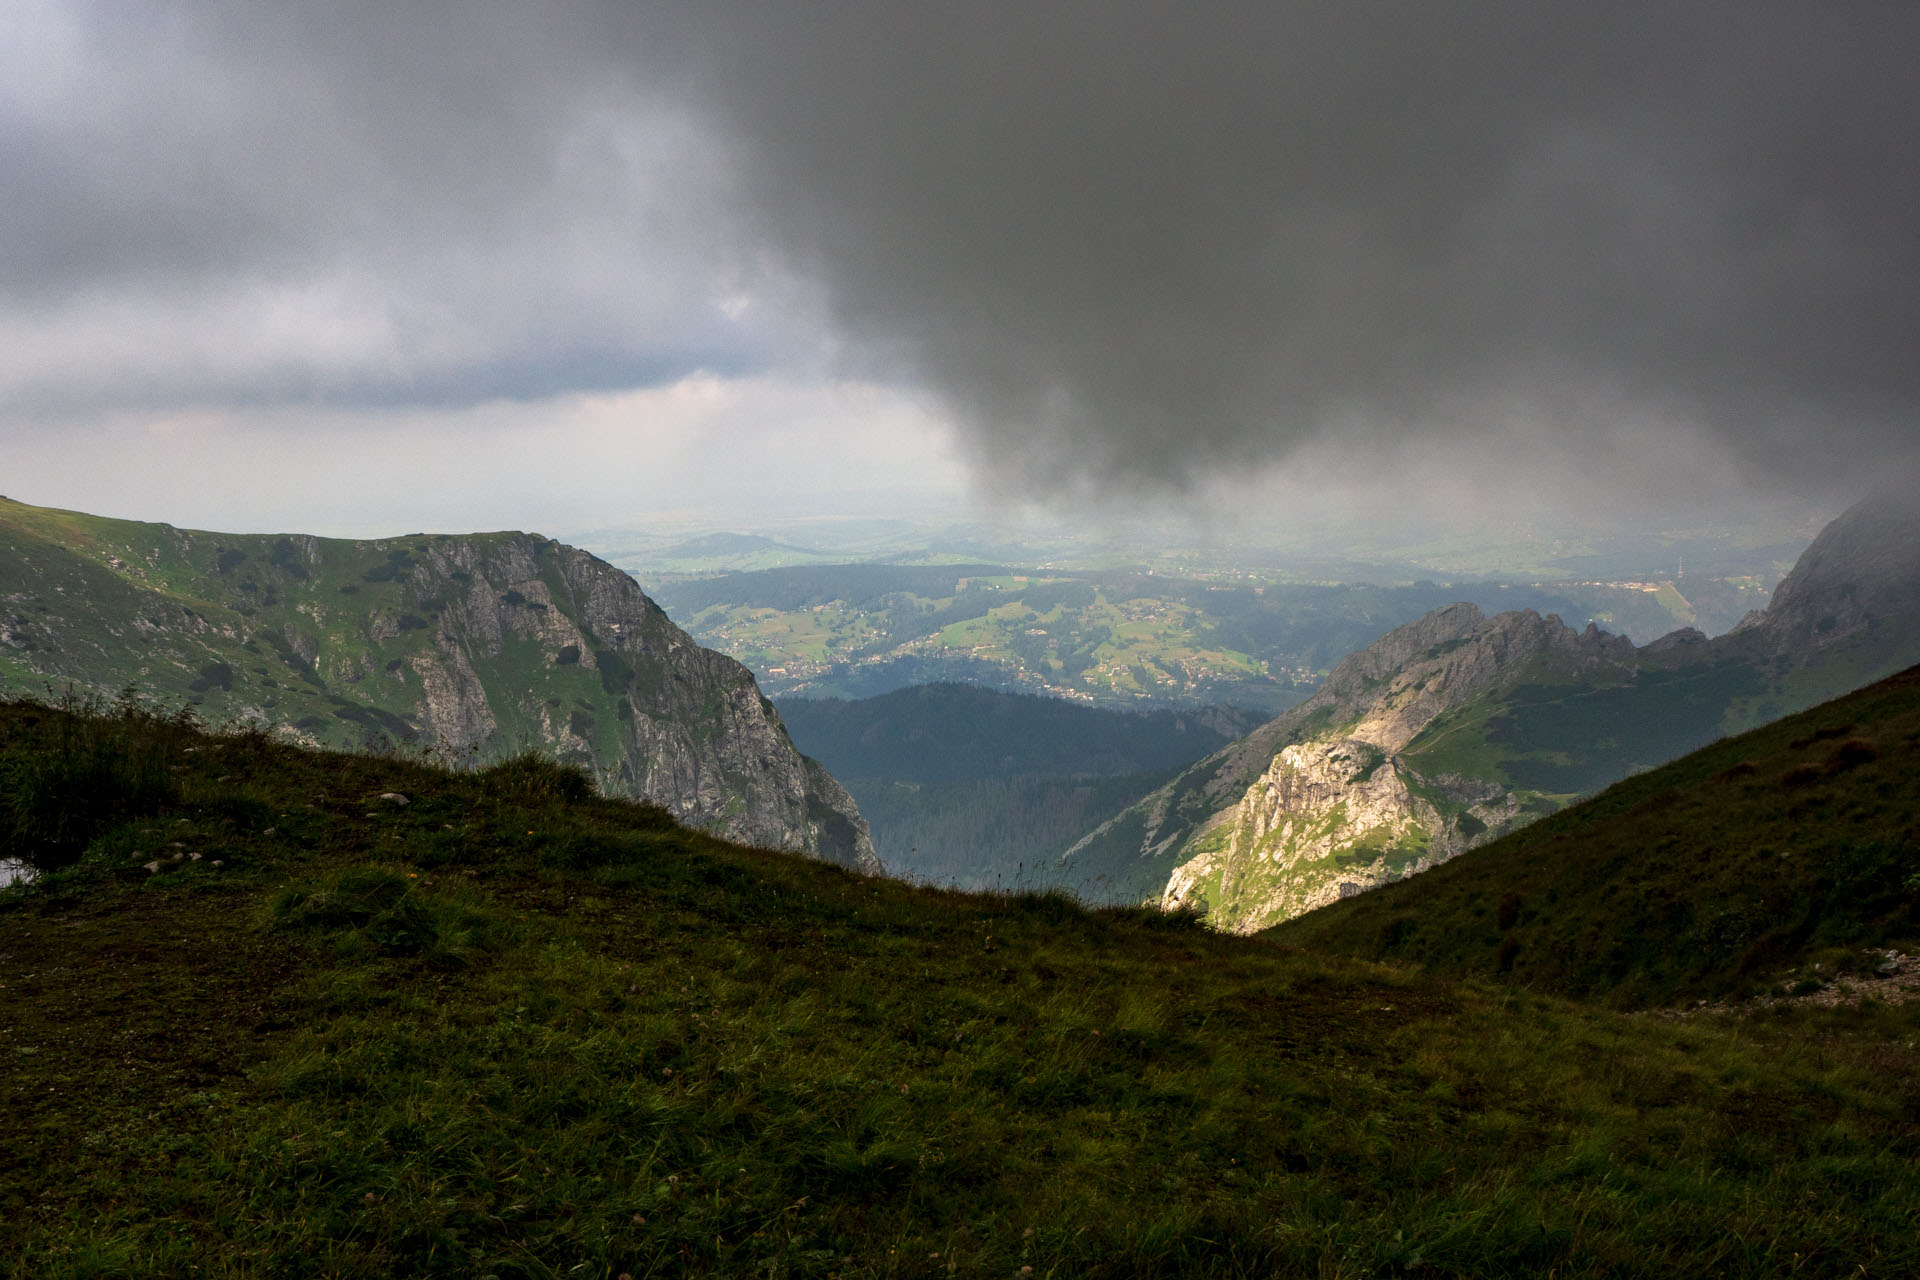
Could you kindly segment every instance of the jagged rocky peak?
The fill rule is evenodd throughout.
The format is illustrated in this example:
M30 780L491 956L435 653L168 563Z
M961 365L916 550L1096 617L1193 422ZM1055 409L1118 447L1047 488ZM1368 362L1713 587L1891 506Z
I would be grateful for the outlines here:
M1487 617L1470 604L1448 605L1397 629L1340 663L1310 700L1197 764L1090 833L1067 854L1067 870L1079 884L1106 882L1135 893L1157 880L1162 902L1204 904L1220 926L1247 931L1430 866L1628 774L1672 758L1733 729L1785 714L1920 661L1920 488L1884 494L1855 506L1821 533L1774 595L1770 608L1718 640L1685 628L1638 649L1626 638L1525 611Z
M823 768L794 750L781 720L744 665L700 646L666 616L629 575L584 551L532 535L509 535L479 546L446 539L423 556L426 568L440 570L457 603L437 613L432 642L411 659L424 689L420 716L442 739L495 730L495 702L510 698L519 717L537 723L539 739L560 754L598 767L618 792L662 804L683 820L743 842L809 854L868 871L880 870L866 826L851 798ZM610 736L604 713L582 709L582 699L536 698L484 678L486 669L523 645L534 646L542 667L590 673L617 718ZM416 592L433 594L436 574L428 571L413 584Z
M1606 667L1630 669L1635 650L1629 641L1592 628L1576 633L1557 618L1520 610L1488 618L1470 604L1439 609L1395 631L1343 662L1327 681L1322 707L1305 704L1299 728L1233 805L1207 819L1185 839L1161 900L1166 905L1205 904L1215 925L1239 931L1257 930L1338 899L1420 871L1486 841L1515 824L1527 800L1487 781L1453 774L1425 776L1400 754L1438 717L1492 690L1546 672L1588 676ZM1314 735L1307 727L1330 716L1338 728Z
M1545 664L1557 673L1584 674L1607 668L1630 670L1636 650L1629 639L1603 632L1592 625L1578 633L1552 614L1544 617L1531 610L1507 612L1488 618L1471 603L1445 606L1399 628L1339 663L1309 707L1325 698L1327 706L1342 709L1359 722L1353 735L1397 751L1437 715L1490 688L1534 672L1527 664Z
M1362 738L1334 736L1287 745L1233 808L1223 812L1188 845L1193 856L1174 870L1161 899L1164 906L1205 905L1215 926L1248 933L1427 868L1483 842L1513 824L1521 809L1501 788L1458 778L1439 780L1423 777L1399 757Z
M1495 690L1540 678L1613 680L1632 671L1632 642L1591 628L1576 632L1556 617L1520 610L1488 617L1472 604L1445 606L1388 633L1341 662L1311 699L1197 764L1083 838L1066 855L1067 874L1078 885L1106 883L1131 891L1154 876L1153 895L1167 902L1206 901L1217 924L1254 929L1320 903L1342 883L1369 885L1430 865L1510 827L1528 800L1477 777L1422 775L1400 755L1434 720Z

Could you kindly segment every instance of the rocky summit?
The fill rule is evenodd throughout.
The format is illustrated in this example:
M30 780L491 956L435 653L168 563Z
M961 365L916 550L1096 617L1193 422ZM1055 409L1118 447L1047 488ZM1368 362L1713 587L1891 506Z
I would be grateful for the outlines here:
M1228 804L1198 816L1178 799L1183 779L1172 784L1153 835L1173 864L1160 895L1164 904L1201 906L1217 926L1254 930L1429 867L1556 807L1562 798L1457 770L1424 770L1408 751L1444 714L1498 690L1551 673L1560 679L1608 680L1632 673L1632 643L1592 629L1577 633L1555 618L1517 611L1488 618L1471 604L1437 610L1343 661L1312 700L1279 719L1269 730L1284 742ZM1191 794L1234 787L1233 769L1245 760L1223 752L1195 769L1216 772L1215 786ZM1098 831L1068 856L1069 860L1099 851Z
M425 750L450 761L487 760L529 748L589 768L609 794L659 803L681 821L739 842L811 855L868 872L881 869L865 823L851 798L821 765L796 751L778 714L741 663L695 644L625 573L579 549L520 532L355 541L296 535L230 535L38 508L0 499L0 682L18 693L106 695L131 687L164 705L189 703L209 722L267 726L282 737L311 744Z

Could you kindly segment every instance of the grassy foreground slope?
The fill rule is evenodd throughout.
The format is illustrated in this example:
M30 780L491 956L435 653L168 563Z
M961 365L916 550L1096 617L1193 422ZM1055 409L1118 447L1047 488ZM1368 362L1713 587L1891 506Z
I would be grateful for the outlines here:
M1775 981L1789 967L1826 972L1865 961L1867 949L1920 942L1920 667L1805 712L1705 748L1421 875L1279 925L1269 936L1318 950L1414 963L1439 973L1497 975L1536 988L1636 1005L1751 992Z
M89 719L15 703L0 707L0 801L13 847L65 868L0 896L0 1274L13 1276L322 1275L598 1276L1273 1275L1907 1275L1920 1266L1920 1020L1911 1006L1678 1024L1316 956L1140 910L1087 912L1056 896L965 896L861 877L815 861L737 847L675 827L660 810L591 797L581 776L527 758L460 775L389 759L301 750L253 734L213 738L151 714Z

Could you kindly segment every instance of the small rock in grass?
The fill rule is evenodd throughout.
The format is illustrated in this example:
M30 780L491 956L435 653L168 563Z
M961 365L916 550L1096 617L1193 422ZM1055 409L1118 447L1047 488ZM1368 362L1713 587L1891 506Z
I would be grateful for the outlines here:
M152 874L158 874L161 870L164 864L157 859L143 864L145 870Z
M410 802L407 796L397 792L386 792L380 794L379 799L397 807L406 807Z

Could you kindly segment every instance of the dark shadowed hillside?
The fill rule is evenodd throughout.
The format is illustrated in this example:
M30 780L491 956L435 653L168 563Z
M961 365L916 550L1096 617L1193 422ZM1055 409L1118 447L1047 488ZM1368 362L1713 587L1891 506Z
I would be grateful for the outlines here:
M858 701L790 699L779 706L796 743L841 775L886 776L924 783L1026 775L1103 776L1160 771L1184 765L1259 723L1257 714L1222 708L1130 713L1107 711L1051 698L998 692L965 685L936 683Z

